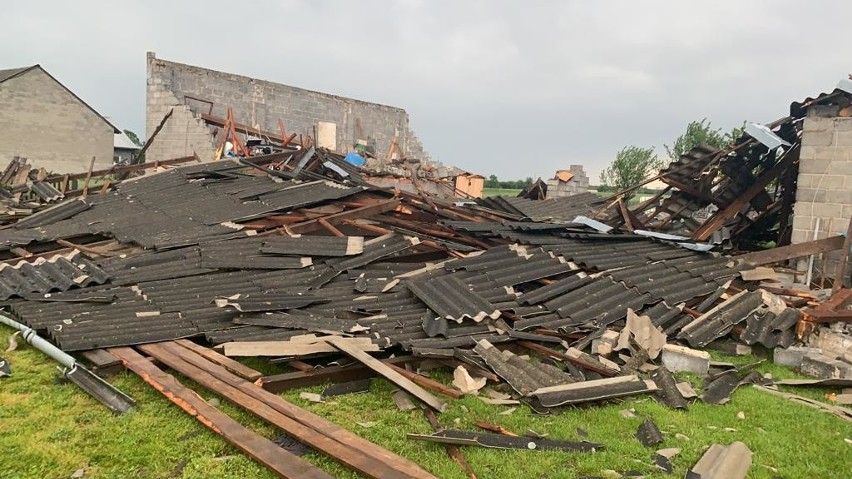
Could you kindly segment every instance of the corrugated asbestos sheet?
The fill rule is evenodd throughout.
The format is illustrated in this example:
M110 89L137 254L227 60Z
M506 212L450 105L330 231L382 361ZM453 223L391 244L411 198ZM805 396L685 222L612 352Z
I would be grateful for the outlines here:
M594 193L583 193L577 195L538 201L518 197L500 196L487 198L477 201L483 206L497 210L506 211L536 221L548 221L569 222L580 215L587 215L602 203L602 199Z
M8 247L92 234L100 234L113 237L124 243L134 243L147 248L163 249L195 244L202 241L247 236L234 222L255 218L277 211L283 211L345 197L364 191L364 187L346 187L326 181L304 183L276 182L269 178L215 174L215 168L187 167L147 176L120 184L114 192L89 197L85 202L70 200L32 217L13 230L0 230L0 243ZM245 194L249 187L261 194ZM221 171L235 168L232 163Z
M23 261L13 266L4 263L0 264L0 300L5 300L14 296L23 297L29 297L33 293L46 293L62 291L66 291L73 288L105 283L109 278L108 274L91 261L78 255L71 255L70 257L56 256L48 260L41 259L32 263Z
M701 347L726 334L736 325L745 320L759 309L764 308L764 302L760 291L742 291L683 327L677 338L684 340L694 347Z
M499 198L482 203L511 219L409 221L415 202L391 212L370 213L364 229L346 221L334 224L345 236L319 235L315 232L341 234L321 225L309 235L289 235L286 224L386 201L388 196L325 209L312 206L363 192L365 188L326 181L295 182L253 175L244 165L227 161L189 166L125 182L112 192L64 202L33 216L19 227L0 230L0 240L8 245L99 235L147 248L72 266L96 272L83 281L73 276L57 277L45 284L19 278L7 290L7 297L51 292L51 301L12 299L9 308L23 321L45 331L64 349L77 350L203 335L211 343L241 340L280 340L308 332L338 331L369 337L384 348L396 346L419 353L450 357L485 340L492 346L524 339L554 341L537 330L554 330L576 334L599 330L624 319L629 308L649 316L654 324L672 336L692 319L683 313L683 304L695 304L713 293L738 273L725 259L691 251L663 241L596 230L569 220L588 211L596 196L580 196L551 201ZM528 361L496 350L486 353L510 382L525 390L552 387L553 366ZM771 342L789 321L768 318L748 331L750 340ZM266 223L285 225L273 234L249 236L239 222ZM372 232L386 214L396 218L376 231L394 231L384 234ZM46 268L69 268L62 259ZM572 375L564 375L558 383L567 385ZM308 213L293 210L312 205ZM25 274L36 271L22 265Z
M265 237L262 241L260 252L267 254L287 255L322 256L336 257L356 255L362 253L364 249L364 238L359 236L340 237L330 236L298 236L296 237Z
M448 275L425 281L410 281L407 285L409 289L433 311L441 317L459 322L459 323L468 318L478 322L486 318L496 319L500 315L500 311L492 304L484 298L472 290L456 276Z

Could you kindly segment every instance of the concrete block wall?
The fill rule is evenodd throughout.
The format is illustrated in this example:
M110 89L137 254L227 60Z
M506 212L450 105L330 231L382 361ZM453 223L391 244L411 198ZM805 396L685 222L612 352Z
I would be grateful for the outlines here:
M555 177L546 181L547 187L547 198L554 198L574 195L587 192L589 187L589 179L584 170L582 165L570 165L569 170L574 176L568 182L564 182Z
M0 164L5 165L15 156L26 157L35 168L42 167L56 173L78 173L87 171L92 158L96 156L95 169L109 168L113 162L114 128L40 68L34 68L22 74L0 83Z
M377 155L384 157L395 135L402 150L408 158L429 159L422 144L410 129L408 114L399 108L356 100L251 78L158 59L150 52L147 58L148 82L146 116L147 136L151 134L169 108L182 105L188 108L177 110L148 152L148 160L160 160L191 154L193 149L204 160L212 159L213 141L204 139L211 134L199 120L193 123L194 114L207 113L212 105L212 115L226 117L228 106L233 108L238 122L259 127L264 130L279 132L278 121L283 119L288 133L298 133L314 136L314 129L318 122L336 123L336 142L338 150L343 151L352 146L359 137L375 145ZM210 143L210 149L202 148L201 143Z
M819 218L818 239L845 233L852 215L852 118L844 117L836 117L833 111L813 107L804 121L793 225L792 243L800 243L814 240L814 232ZM829 278L833 276L839 251L829 255L829 261L826 268ZM805 268L804 261L800 261L799 268Z

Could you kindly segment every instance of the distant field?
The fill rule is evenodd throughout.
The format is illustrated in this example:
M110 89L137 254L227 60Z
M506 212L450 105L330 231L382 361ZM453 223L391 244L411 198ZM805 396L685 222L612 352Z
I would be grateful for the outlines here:
M516 196L522 191L519 189L512 189L490 188L483 188L483 197L500 196Z

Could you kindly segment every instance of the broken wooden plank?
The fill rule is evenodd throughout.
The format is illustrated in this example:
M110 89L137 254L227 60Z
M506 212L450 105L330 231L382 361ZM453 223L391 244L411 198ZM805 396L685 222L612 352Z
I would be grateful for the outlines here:
M458 399L464 396L463 392L455 388L446 385L401 367L391 364L386 364L390 368L422 387L456 399Z
M842 248L842 252L837 264L835 271L834 281L831 292L834 294L841 288L843 281L846 277L847 260L848 258L850 247L852 247L852 222L852 218L850 218Z
M311 342L291 341L237 341L223 344L224 355L230 357L294 357L325 353L335 353L339 350L324 341ZM370 338L338 338L343 342L360 351L380 351L379 346L373 343Z
M832 414L847 421L852 422L852 409L845 408L840 406L832 405L828 404L802 396L790 393L780 391L756 384L753 384L753 387L760 391L784 398L805 406L821 410Z
M263 376L260 372L218 353L212 349L204 347L186 339L179 339L175 341L179 345L194 352L199 355L223 367L229 371L251 381L255 381Z
M130 347L112 348L108 351L122 360L125 366L130 369L175 404L236 447L283 478L302 479L329 479L333 477L317 467L279 447L273 442L248 429L221 411L209 404L196 393L179 382L172 375L163 372Z
M759 251L749 253L734 257L733 259L739 262L746 263L755 266L764 265L796 258L839 250L843 245L844 240L843 236L834 236L828 238L785 246Z
M815 308L811 309L804 309L802 312L804 315L805 320L818 323L822 323L845 322L852 321L852 310L833 311L822 309Z
M462 469L470 479L477 479L477 476L457 446L452 444L444 444L446 450L448 454ZM424 414L436 433L444 430L433 411L430 409L423 409Z
M326 222L332 225L340 223L346 220L365 218L381 213L394 210L400 204L400 200L396 199L392 199L385 202L345 211L335 214L328 215L322 218ZM290 232L299 234L309 232L323 227L317 219L307 221L294 224L289 226Z
M291 389L319 385L329 382L333 383L375 377L376 372L360 363L341 366L329 366L308 370L291 372L267 376L259 379L260 386L267 391L278 393ZM418 362L423 359L410 356L395 356L381 361L387 364L403 364L409 362Z
M280 429L292 437L348 467L369 477L378 478L390 477L397 478L435 478L431 474L386 450L340 428L280 398L231 373L224 368L172 342L141 345L142 350L201 385L209 389ZM399 464L387 464L385 458L392 458ZM410 468L414 473L408 474Z
M419 399L437 411L442 412L448 407L448 405L387 365L369 355L365 352L338 338L330 338L326 341L339 350L345 353L376 372Z

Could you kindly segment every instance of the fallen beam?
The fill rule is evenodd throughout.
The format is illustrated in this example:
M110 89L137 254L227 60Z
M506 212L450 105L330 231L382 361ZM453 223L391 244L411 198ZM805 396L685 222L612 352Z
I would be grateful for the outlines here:
M790 393L780 391L756 384L752 386L760 391L784 398L805 406L817 409L827 412L847 421L852 422L852 409L850 409L839 406L828 404L802 396Z
M175 341L178 345L190 350L214 363L218 364L233 373L243 378L251 381L255 381L262 377L262 373L255 370L236 361L217 353L210 349L197 344L189 340L184 339L180 339Z
M304 479L329 479L333 477L315 466L281 448L271 441L250 430L208 403L196 393L179 382L172 376L159 369L141 355L129 347L112 348L108 351L119 358L127 368L131 370L175 404L236 447L283 478Z
M259 381L262 388L270 392L278 393L292 389L320 385L330 382L335 383L374 377L378 374L371 369L359 363L343 366L329 366L302 371L298 371L261 377ZM381 361L387 364L402 364L410 362L418 362L423 359L410 356L398 356Z
M142 163L133 165L113 167L112 168L83 173L67 175L56 175L46 178L44 182L56 182L63 181L84 179L89 175L92 177L98 177L135 171L142 170L159 166L171 166L185 163L202 161L196 155L159 161Z
M470 479L477 479L477 476L457 446L452 444L444 444L446 450L448 454L462 469L468 477ZM434 413L431 409L424 408L423 412L430 424L437 433L443 430L443 429Z
M448 406L448 405L387 365L369 355L363 351L337 338L327 339L328 343L376 372L439 412L443 412Z
M408 478L435 479L432 475L412 463L329 422L262 389L200 356L172 342L141 345L142 350L189 378L282 430L290 436L354 470L369 477L378 478Z
M828 238L759 251L749 253L734 257L733 259L739 262L743 262L755 266L764 265L796 258L834 251L842 248L844 241L844 236L834 236Z

